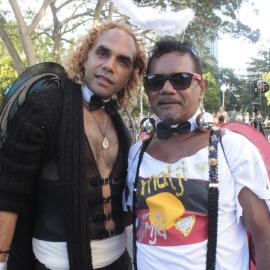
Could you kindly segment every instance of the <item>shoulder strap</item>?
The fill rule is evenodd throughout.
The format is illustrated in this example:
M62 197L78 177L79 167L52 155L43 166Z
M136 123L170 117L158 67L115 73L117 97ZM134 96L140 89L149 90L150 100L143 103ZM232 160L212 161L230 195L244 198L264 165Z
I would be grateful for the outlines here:
M137 202L137 198L138 194L137 190L138 184L138 180L141 163L143 159L143 156L145 152L153 137L147 138L149 139L144 140L141 146L138 151L139 151L139 154L137 166L136 173L134 181L133 196L133 240L133 259L134 269L137 270L137 257L136 232L136 220Z
M219 193L218 182L218 143L220 139L219 130L212 129L210 132L209 141L209 152L208 156L209 164L209 176L208 199L208 237L207 248L206 269L209 270L215 270L216 260L217 238L218 216Z

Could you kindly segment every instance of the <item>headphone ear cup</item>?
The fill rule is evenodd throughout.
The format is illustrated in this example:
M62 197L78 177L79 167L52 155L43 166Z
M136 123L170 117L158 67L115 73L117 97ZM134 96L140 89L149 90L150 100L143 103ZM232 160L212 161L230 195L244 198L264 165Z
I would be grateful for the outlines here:
M207 112L202 112L196 117L196 121L198 129L205 132L211 130L213 126L214 120L214 119L213 115Z
M142 132L150 133L155 131L156 129L156 120L154 118L148 117L146 118L145 118L141 121L140 128Z

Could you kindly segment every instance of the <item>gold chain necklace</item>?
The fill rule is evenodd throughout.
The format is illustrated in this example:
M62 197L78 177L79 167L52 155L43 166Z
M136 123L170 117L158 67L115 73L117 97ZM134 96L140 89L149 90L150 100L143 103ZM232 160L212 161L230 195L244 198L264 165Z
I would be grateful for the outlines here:
M102 146L103 149L107 149L109 146L109 142L106 136L108 124L108 120L109 116L107 114L107 121L105 130L104 134L103 132L97 121L92 113L90 112L91 115L99 130L103 137Z

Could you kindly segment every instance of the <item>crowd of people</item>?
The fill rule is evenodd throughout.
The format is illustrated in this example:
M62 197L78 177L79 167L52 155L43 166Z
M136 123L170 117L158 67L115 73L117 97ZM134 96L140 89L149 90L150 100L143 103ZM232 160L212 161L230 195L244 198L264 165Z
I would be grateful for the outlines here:
M29 95L8 126L7 138L0 150L0 270L87 270L91 269L108 270L132 270L132 263L126 247L126 226L133 224L133 261L135 270L194 270L222 270L227 269L248 270L254 258L258 270L270 270L270 197L269 170L257 147L244 136L210 124L201 126L197 120L200 105L209 83L204 79L201 62L190 43L171 38L163 38L155 44L148 60L143 46L129 27L118 23L109 23L89 31L64 66L68 76L61 89L50 88L42 92L36 92ZM141 82L144 87L153 113L158 121L142 122L146 135L137 142L131 145L130 135L119 112L128 107ZM218 116L219 124L230 120L222 107ZM252 238L255 254L250 252L248 234Z
M214 114L213 113L214 119L214 123L217 124L223 124L228 123L232 121L240 122L242 123L249 124L255 120L261 122L262 124L266 128L270 126L268 116L264 119L260 111L251 113L247 111L245 112L238 111L233 111L227 112L223 106L221 106L218 112Z

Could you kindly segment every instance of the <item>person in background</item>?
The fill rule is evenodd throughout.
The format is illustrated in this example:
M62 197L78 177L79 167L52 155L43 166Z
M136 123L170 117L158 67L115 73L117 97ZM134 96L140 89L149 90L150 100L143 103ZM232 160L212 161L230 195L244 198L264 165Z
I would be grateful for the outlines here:
M223 125L225 121L225 117L222 115L221 114L218 118L218 126L222 126Z
M217 113L218 118L221 114L222 115L224 116L224 123L228 123L230 120L230 118L227 112L226 112L224 107L222 106L221 105L218 112Z

